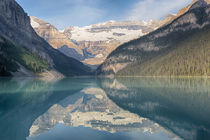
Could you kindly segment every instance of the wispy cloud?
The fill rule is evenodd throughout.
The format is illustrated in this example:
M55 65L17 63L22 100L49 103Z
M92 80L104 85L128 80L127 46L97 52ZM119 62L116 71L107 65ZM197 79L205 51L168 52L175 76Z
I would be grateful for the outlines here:
M29 15L36 16L52 24L58 28L58 29L62 29L66 27L73 26L82 26L95 23L96 21L100 21L104 18L104 14L106 14L106 10L101 8L99 5L101 1L102 0L61 0L63 1L55 0L36 0L36 2L33 1L35 0L17 0L27 9L29 13Z
M46 20L60 29L62 29L71 25L84 25L88 23L90 24L94 24L96 20L97 20L101 21L99 20L103 19L103 16L106 12L100 9L83 5L78 5L73 7L70 9L68 9L64 10L61 14L54 16L56 15L49 16L44 19Z
M127 16L127 19L132 20L146 20L155 19L159 19L167 15L168 14L175 12L181 8L185 6L191 2L191 0L139 0L139 2L135 3L131 11L130 10Z
M59 29L62 29L66 27L73 26L84 26L101 22L104 22L110 20L142 20L159 19L165 16L170 13L175 13L181 8L185 6L193 0L16 0L26 11L29 15L38 17L54 25Z

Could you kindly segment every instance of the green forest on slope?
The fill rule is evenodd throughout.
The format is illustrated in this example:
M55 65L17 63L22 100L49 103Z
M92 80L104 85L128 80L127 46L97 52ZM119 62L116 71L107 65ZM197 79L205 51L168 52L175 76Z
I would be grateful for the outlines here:
M208 27L201 29L203 30L196 31L192 34L187 35L184 39L180 42L175 43L169 47L165 49L163 49L157 54L145 54L147 59L143 59L145 60L140 62L142 63L136 63L129 66L122 70L117 73L118 76L210 76L210 39L209 41L210 35L210 28L208 25Z
M11 72L15 72L18 71L19 67L18 63L20 64L29 70L35 73L40 73L50 69L51 68L49 63L47 61L37 54L25 48L14 44L6 39L2 37L1 36L0 47L0 76L11 76Z

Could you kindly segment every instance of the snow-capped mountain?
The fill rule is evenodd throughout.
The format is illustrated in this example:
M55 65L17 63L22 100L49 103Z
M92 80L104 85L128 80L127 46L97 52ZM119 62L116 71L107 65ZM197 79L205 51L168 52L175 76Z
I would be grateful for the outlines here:
M64 30L64 34L65 34L70 38L78 42L83 41L107 41L107 42L115 40L121 42L119 43L123 43L129 41L145 34L152 31L159 26L160 23L157 21L153 21L153 20L148 22L138 21L127 21L123 22L111 21L106 22L92 25L83 27L73 27L67 28Z
M93 66L97 66L95 68L102 63L103 63L107 56L120 45L131 40L135 39L147 34L152 31L153 31L171 20L174 16L172 15L161 21L155 20L151 20L147 22L143 21L120 21L122 22L114 21L110 21L106 22L83 27L69 27L61 31L57 30L54 26L44 21L34 17L31 17L31 24L37 33L47 41L55 48L56 48L66 55L77 59L88 65Z

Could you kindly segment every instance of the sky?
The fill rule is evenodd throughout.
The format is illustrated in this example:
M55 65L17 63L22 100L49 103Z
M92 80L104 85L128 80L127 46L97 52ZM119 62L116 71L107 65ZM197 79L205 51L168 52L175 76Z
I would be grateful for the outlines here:
M66 27L73 26L78 26L80 27L98 23L105 22L111 20L119 21L132 20L142 20L147 21L153 19L161 19L169 14L175 14L179 10L184 7L188 4L192 2L192 0L16 0L23 8L28 15L37 17L50 23L56 27L61 30Z

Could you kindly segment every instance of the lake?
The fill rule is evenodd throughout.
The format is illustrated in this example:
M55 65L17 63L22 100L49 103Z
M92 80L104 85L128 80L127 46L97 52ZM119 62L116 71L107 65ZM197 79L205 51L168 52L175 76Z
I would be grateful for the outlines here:
M0 140L92 140L183 140L210 140L210 79L194 78L118 78L114 79L104 78L68 78L57 81L49 81L31 78L0 78Z

